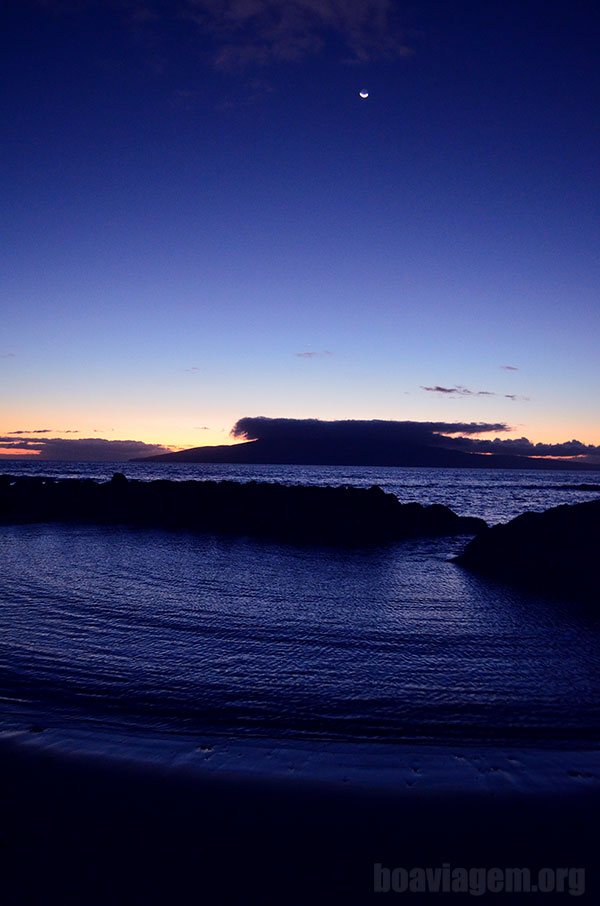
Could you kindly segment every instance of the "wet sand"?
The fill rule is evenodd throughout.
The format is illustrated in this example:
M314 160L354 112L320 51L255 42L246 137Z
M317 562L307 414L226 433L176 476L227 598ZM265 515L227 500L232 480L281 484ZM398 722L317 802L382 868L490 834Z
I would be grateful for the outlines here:
M40 746L34 733L29 741L17 733L0 744L2 904L179 904L281 904L395 902L446 902L439 894L373 893L374 862L391 867L437 866L490 867L585 867L586 893L576 901L597 904L600 900L596 826L600 796L598 753L576 753L522 752L408 748L397 781L356 782L350 773L336 778L276 770L271 778L260 772L225 770L191 770L189 764L141 763L80 753L68 755L52 746ZM503 895L447 895L448 902L571 902L569 894Z

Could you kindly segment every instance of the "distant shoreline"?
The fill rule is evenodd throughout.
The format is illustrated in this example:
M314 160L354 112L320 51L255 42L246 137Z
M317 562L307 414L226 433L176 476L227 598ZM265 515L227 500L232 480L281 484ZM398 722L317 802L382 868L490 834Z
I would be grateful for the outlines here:
M115 459L99 459L95 460L75 459L52 459L44 457L29 455L18 456L0 455L0 475L3 469L3 464L38 464L43 467L66 465L97 466L108 465L124 467L129 464L178 465L237 465L312 468L366 468L442 470L452 470L485 472L508 471L563 471L600 473L600 465L544 459L534 460L523 457L512 457L509 464L504 463L491 465L491 456L482 457L476 462L470 461L458 464L386 462L375 462L301 461L297 459L273 460L264 459L254 460L221 459L217 457L212 459L185 457L177 453L123 460ZM500 456L493 459L500 460Z
M468 453L443 448L423 447L402 452L392 451L362 450L341 452L331 447L303 445L301 449L288 450L260 440L239 444L201 447L147 457L137 457L128 461L135 463L192 463L246 465L321 466L399 468L439 468L507 470L588 471L600 471L600 466L589 463L513 455Z

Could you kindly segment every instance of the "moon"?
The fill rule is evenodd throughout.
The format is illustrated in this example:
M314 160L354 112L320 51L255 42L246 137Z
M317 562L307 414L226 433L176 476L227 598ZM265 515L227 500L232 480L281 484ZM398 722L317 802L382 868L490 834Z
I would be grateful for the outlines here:
M361 90L359 93L359 96L363 99L367 99L369 96L369 92L365 90Z

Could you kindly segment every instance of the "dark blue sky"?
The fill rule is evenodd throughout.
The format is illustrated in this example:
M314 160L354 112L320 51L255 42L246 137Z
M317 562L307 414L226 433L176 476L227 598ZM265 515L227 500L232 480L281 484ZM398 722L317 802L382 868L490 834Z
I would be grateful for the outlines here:
M386 2L382 0L173 0L169 3L9 0L3 40L3 325L0 358L3 385L11 387L0 433L38 428L183 446L222 441L241 415L505 422L535 441L581 440L600 444L598 408L600 317L600 21L594 2Z

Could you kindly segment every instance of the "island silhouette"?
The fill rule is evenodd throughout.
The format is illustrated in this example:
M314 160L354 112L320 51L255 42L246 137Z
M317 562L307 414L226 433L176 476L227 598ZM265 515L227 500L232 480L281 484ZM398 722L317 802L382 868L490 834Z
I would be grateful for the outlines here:
M597 470L600 465L586 460L584 449L580 451L577 443L549 445L533 445L524 438L517 441L504 439L482 440L480 434L508 432L509 426L503 423L425 422L377 420L333 420L244 417L236 423L230 434L241 443L213 446L203 446L167 453L132 459L137 462L308 465L399 467L476 468L559 470L564 469Z

